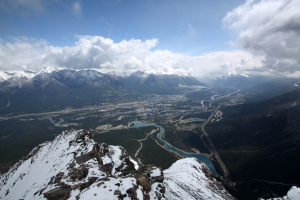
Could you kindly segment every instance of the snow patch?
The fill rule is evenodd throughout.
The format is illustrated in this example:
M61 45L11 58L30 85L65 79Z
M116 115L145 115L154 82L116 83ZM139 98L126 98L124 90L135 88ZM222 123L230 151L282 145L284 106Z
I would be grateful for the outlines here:
M194 158L186 158L177 161L168 169L164 171L164 183L166 190L166 199L194 199L217 200L226 200L235 199L230 195L229 195L222 185L214 179L212 174L203 162L199 162Z
M288 192L286 196L278 198L272 198L272 200L299 200L300 198L300 188L295 186L293 186Z
M139 166L138 162L133 159L134 158L129 157L129 160L133 163L136 170L140 169L139 168Z

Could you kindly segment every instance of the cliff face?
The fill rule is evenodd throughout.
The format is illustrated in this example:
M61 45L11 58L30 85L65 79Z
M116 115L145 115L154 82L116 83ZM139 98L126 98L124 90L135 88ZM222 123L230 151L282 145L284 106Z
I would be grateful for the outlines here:
M51 142L46 142L34 148L31 153L13 166L8 172L1 176L0 181L0 199L43 199L54 200L59 199L63 200L94 199L233 199L224 189L222 185L213 178L211 173L205 165L192 158L179 160L168 169L162 172L159 167L149 166L137 166L135 161L130 158L123 147L96 143L92 134L86 131L80 130L71 130L64 132L58 136Z

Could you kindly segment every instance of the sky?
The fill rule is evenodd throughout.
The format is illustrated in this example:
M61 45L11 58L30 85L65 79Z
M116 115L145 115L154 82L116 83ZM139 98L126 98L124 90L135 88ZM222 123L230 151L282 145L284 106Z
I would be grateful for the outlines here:
M139 70L160 73L186 73L196 76L201 76L215 73L281 75L300 78L300 0L294 0L184 0L63 0L0 0L0 70L7 71L27 70L40 71L46 68L87 69L95 69L102 72L114 71L121 72L131 72Z

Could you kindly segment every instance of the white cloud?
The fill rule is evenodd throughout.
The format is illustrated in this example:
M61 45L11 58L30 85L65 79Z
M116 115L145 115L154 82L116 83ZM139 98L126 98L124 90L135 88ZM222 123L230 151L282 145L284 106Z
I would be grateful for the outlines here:
M6 42L0 39L0 70L15 70L20 69L41 70L46 66L75 69L96 69L104 71L112 70L127 71L131 71L139 69L165 73L184 72L198 75L212 73L258 73L281 74L289 76L294 76L300 73L300 0L247 0L244 4L227 13L223 20L224 25L229 29L237 33L237 39L234 44L239 44L244 47L247 51L239 50L226 52L224 51L213 52L197 56L190 56L176 53L166 50L152 50L158 43L158 39L152 39L143 41L138 39L124 40L118 43L109 38L104 38L100 36L78 36L78 41L72 46L52 46L45 41L26 37L11 38L14 42ZM17 11L23 9L40 11L44 9L46 0L4 0L0 2L1 10L10 10ZM64 9L71 9L73 14L76 16L82 15L82 8L81 1L77 0L70 4L68 2L63 4ZM189 36L198 35L191 24L185 23L184 26ZM102 2L116 4L119 0L105 1ZM101 17L101 23L105 20Z
M300 0L262 0L258 1L252 0L247 0L245 4L236 8L227 14L223 20L224 25L230 29L235 31L239 34L236 42L252 52L252 53L265 56L265 64L266 68L274 73L278 73L291 74L297 71L300 71L300 23Z
M158 50L154 51L151 49L158 44L158 40L154 39L142 41L137 39L125 40L117 43L110 39L97 36L77 36L78 40L73 46L55 47L48 44L43 40L37 40L25 38L16 38L14 43L10 43L2 41L0 44L0 69L4 71L25 69L38 71L48 66L54 68L85 69L96 69L104 72L109 71L125 71L127 72L139 70L145 70L160 73L173 73L178 72L185 73L189 73L195 76L218 72L242 73L253 71L260 71L262 66L261 57L255 57L249 53L243 51L221 52L215 52L198 56L191 56L175 53L165 50Z
M1 70L5 71L14 70L39 70L43 64L41 63L43 59L50 51L45 49L48 45L45 40L34 40L33 38L21 37L19 38L11 38L16 40L14 43L5 42L2 40L0 40L0 66Z
M76 16L77 16L77 17L82 15L82 10L80 2L74 2L71 7L72 14Z
M112 40L108 38L104 38L99 36L78 36L79 40L74 46L67 47L63 47L59 53L51 53L45 58L49 64L50 63L55 66L78 69L83 69L90 68L101 69L122 70L138 68L143 68L143 62L146 56L152 52L149 50L157 44L157 39L148 40L144 41L134 39L128 40L124 40L118 43L116 43Z

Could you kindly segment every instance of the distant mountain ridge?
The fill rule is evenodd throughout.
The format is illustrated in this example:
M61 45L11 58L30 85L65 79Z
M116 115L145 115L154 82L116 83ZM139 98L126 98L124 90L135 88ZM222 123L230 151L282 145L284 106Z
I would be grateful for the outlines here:
M123 82L127 86L136 90L143 93L156 93L154 92L161 93L174 94L175 92L171 90L178 89L182 89L180 85L189 86L206 86L205 84L199 81L195 78L191 76L182 75L174 74L153 74L140 71L136 71L138 72L133 73L129 76L125 77L126 78L122 77L121 78L120 80L117 76L116 78Z
M216 88L232 88L239 89L243 93L249 93L255 96L256 101L268 99L288 92L293 90L299 88L300 84L300 79L298 78L278 77L255 75L248 74L250 75L226 74L217 74L215 75L202 77L198 79L208 85L212 86Z
M0 72L0 86L1 90L7 91L12 90L12 91L17 90L19 89L33 78L36 74L35 72L27 71L19 71L17 72Z
M98 105L104 102L117 102L117 97L121 92L129 93L129 96L134 93L143 94L184 94L187 90L191 90L190 86L203 86L205 85L193 77L185 75L171 74L154 74L147 72L138 71L130 75L126 76L124 74L112 73L105 74L94 70L68 70L70 69L52 70L48 68L38 73L30 72L0 72L0 111L4 114L20 112L34 112L60 110L69 107L78 107L94 105Z
M212 86L219 87L233 87L239 89L243 89L255 86L255 85L269 81L274 79L273 77L256 75L248 75L230 74L218 74L214 75L206 76L199 78L199 79L205 83Z
M156 74L139 71L126 76L126 75L118 73L103 73L93 70L71 70L67 69L57 70L46 70L36 73L27 71L11 72L0 72L0 90L6 89L14 87L21 89L23 87L31 81L38 82L42 83L43 87L47 85L51 80L51 78L53 82L54 79L60 83L65 85L71 88L76 87L82 87L86 86L93 87L97 87L105 89L113 89L125 87L130 87L134 89L139 88L152 86L153 87L159 87L157 88L166 87L171 89L175 89L179 84L182 85L192 86L193 85L203 86L206 85L191 76L174 74Z

